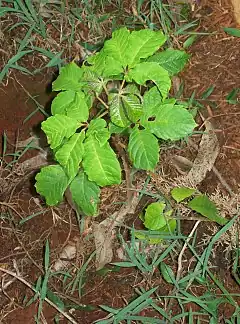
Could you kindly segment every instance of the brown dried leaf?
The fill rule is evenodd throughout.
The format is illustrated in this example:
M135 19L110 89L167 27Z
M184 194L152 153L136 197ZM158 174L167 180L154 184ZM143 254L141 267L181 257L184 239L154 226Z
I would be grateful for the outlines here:
M203 135L199 147L197 156L193 163L193 165L190 171L185 178L191 185L195 186L201 183L205 179L207 172L211 171L214 165L220 150L218 140L213 128L210 122L206 121L205 122L206 131Z
M96 249L96 259L95 263L96 265L96 269L98 270L104 267L105 265L106 264L111 262L112 260L113 255L112 246L112 233L111 229L110 229L105 226L101 224L93 223L93 225L92 225L95 243Z

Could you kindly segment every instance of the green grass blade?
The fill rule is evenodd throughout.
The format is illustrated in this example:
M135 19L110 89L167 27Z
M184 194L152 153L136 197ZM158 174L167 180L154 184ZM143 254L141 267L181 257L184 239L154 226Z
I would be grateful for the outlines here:
M222 29L228 34L235 37L240 37L240 29L234 28L226 28L228 27Z
M31 50L27 50L19 52L16 54L11 58L9 60L7 63L8 66L13 64L17 62L19 60L24 56L27 54L31 53L33 51Z
M32 0L28 1L30 0L25 0L26 6L32 17L35 21L38 25L39 24L38 15L35 10L34 6L32 4Z
M44 260L45 273L47 273L49 269L50 257L50 252L49 243L48 239L47 239L45 247L45 251Z
M143 302L150 297L150 295L154 293L158 288L159 287L154 287L137 298L120 311L117 316L120 318L126 314L131 312L138 306Z
M21 42L20 40L20 45L18 49L18 53L23 51L24 48L28 45L31 40L31 35L33 30L35 26L34 23L27 32L23 40Z
M35 217L44 213L44 211L40 211L35 213L34 213L20 220L19 223L20 226L24 224L26 222L30 220Z
M226 231L229 230L239 216L240 215L236 215L222 228L217 232L211 240L208 246L204 251L205 259L203 263L203 275L204 277L207 267L208 260L213 249L213 246Z

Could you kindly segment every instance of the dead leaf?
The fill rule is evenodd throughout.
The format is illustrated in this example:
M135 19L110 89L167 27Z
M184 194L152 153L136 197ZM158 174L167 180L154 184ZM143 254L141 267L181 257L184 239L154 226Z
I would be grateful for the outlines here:
M18 141L16 144L16 148L24 148L29 145L31 144L31 146L38 147L40 146L40 142L38 138L34 136L32 136L27 139L22 141Z
M193 163L192 167L190 171L184 179L189 182L193 187L201 183L205 179L207 172L211 171L215 163L217 157L220 151L219 143L217 137L211 124L209 121L205 121L206 130L203 135L198 149L198 153Z
M106 264L111 262L113 257L112 244L113 239L114 235L114 231L115 227L120 226L123 222L126 215L134 213L138 204L139 200L138 196L133 196L130 203L123 207L117 212L116 212L110 217L106 219L99 224L93 223L92 228L95 240L96 250L96 260L95 262L97 270L103 268Z
M112 233L111 229L108 228L101 224L102 223L98 224L95 223L92 225L94 237L96 249L96 259L95 263L96 265L96 269L98 270L104 267L105 265L106 264L111 262L112 260L113 255L112 246Z
M38 155L27 160L26 160L18 165L19 168L24 171L29 169L33 170L41 168L41 167L49 164L47 160L47 153L45 152L43 153L39 153Z
M76 257L77 251L77 243L75 242L69 242L64 248L60 254L58 259L53 266L53 270L56 271L60 271L66 268L67 268L71 261L72 260Z

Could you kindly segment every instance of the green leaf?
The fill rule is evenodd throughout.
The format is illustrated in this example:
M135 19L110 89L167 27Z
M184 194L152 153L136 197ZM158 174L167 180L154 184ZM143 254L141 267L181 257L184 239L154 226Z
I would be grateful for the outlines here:
M122 104L125 112L129 120L133 123L137 122L140 118L143 113L143 109L138 97L132 94L127 94L129 95L125 95L121 96Z
M204 216L208 218L209 220L214 221L221 225L225 225L228 221L228 220L220 216L219 215L218 211L214 203L205 195L201 195L196 197L188 203L188 207Z
M135 84L128 84L127 86L122 89L122 93L126 94L130 94L138 96L140 98L141 98L141 94L138 88Z
M36 181L35 188L36 186L36 191L46 199L46 203L51 206L53 206L62 201L63 197L63 195L68 185L69 181L68 177L67 176L63 169L60 165L50 165L52 166L47 166L42 168L40 172L36 176Z
M92 91L98 95L102 92L103 88L104 85L105 87L106 81L98 77L98 74L91 70L91 67L89 67L83 66L84 72L82 80L84 91L85 89L88 91Z
M162 233L170 234L174 233L175 229L176 229L177 223L175 219L169 219L168 221L167 219L167 224L163 227L160 229L161 234Z
M105 144L109 139L110 137L110 133L108 129L106 127L107 124L105 120L100 118L98 118L93 120L92 120L89 125L88 130L86 135L87 137L92 136L97 140L100 145L101 146Z
M160 265L160 271L165 281L170 284L174 284L175 282L174 278L175 278L174 274L172 270L168 265L163 262L161 262Z
M240 88L237 88L233 89L226 97L226 101L227 99L228 104L238 104L239 102L238 95L240 91Z
M155 112L149 106L149 112L144 114L144 118L141 119L141 124L147 129L154 134L159 138L166 140L178 140L185 137L189 135L197 125L194 120L192 116L183 106L171 104L164 104L159 105Z
M54 91L67 90L72 90L76 91L80 90L81 86L80 80L81 80L83 75L83 71L76 63L72 62L68 64L65 67L61 68L60 73L58 77L52 84L52 88Z
M102 50L93 56L89 57L87 61L88 61L88 63L92 64L92 71L94 71L98 76L107 77L105 78L110 77L118 75L122 73L123 73L123 68L120 62L116 61L111 57L109 57L105 52L103 48Z
M73 200L83 213L87 216L96 216L98 213L98 204L100 201L100 189L96 183L94 182L89 181L89 180L86 174L82 171L74 178L74 179L70 185L70 189L72 196Z
M178 203L193 195L196 191L195 189L184 187L179 187L181 188L176 188L172 189L171 194L174 200Z
M82 133L75 134L56 152L55 157L58 162L63 166L69 178L72 179L75 177L78 172L80 161L81 163L84 152L83 139L84 141L85 136L84 132L80 132Z
M114 124L110 122L108 125L110 134L119 134L127 132L128 128L124 128L117 126Z
M117 94L110 94L109 97L109 101L110 115L112 123L119 127L124 128L130 125L131 123L129 119L127 117L124 108L121 98L121 95Z
M235 37L240 37L240 29L234 28L226 28L228 27L222 29L228 34Z
M130 34L129 30L125 27L120 29L113 32L112 37L111 39L105 42L104 47L104 53L109 56L113 58L114 60L118 62L124 67L128 66L127 65L126 55L127 51L128 42Z
M151 204L147 207L145 215L145 219L144 223L145 227L151 230L158 230L165 226L167 223L166 218L164 214L164 210L166 206L164 203L157 202Z
M201 98L202 99L206 99L211 95L215 88L215 86L211 85L213 86L210 86L207 90L202 93Z
M133 31L130 36L129 38L129 42L128 46L126 50L127 63L129 67L133 67L140 62L141 59L147 58L153 54L165 43L166 39L166 38L161 31L156 32L149 29L145 29L143 30L137 31Z
M138 121L141 116L143 112L143 109L139 99L137 96L130 94L126 95L119 93L115 94L110 94L109 97L110 115L112 123L113 123L118 126L123 128L128 126L132 123Z
M158 64L159 63L153 62L144 62L139 64L138 64L131 70L129 72L128 76L129 80L133 80L137 83L141 85L145 85L146 81L150 81L149 80L154 82L158 88L164 100L167 97L171 86L171 80L167 71Z
M139 130L136 126L131 133L129 140L128 149L129 154L130 158L133 163L135 168L146 170L154 170L158 162L159 158L159 147L157 138L153 135L147 130Z
M47 289L47 293L46 295L49 300L53 303L60 309L63 311L64 311L65 307L65 305L63 301L61 300L59 296L54 293L49 289Z
M144 93L143 102L144 117L148 119L149 113L151 114L155 112L163 102L162 101L162 97L157 87L155 86L149 90ZM146 117L145 115L146 113Z
M165 235L169 235L173 234L176 228L177 223L175 219L169 219L168 221L167 219L167 224L156 231L154 231L154 236L150 230L143 232L145 233L141 232L135 231L135 237L136 237L141 240L145 240L150 244L158 244L162 242L164 238L163 237L164 233ZM157 232L157 231L159 231L159 236Z
M182 51L174 49L166 49L166 50L155 54L146 61L151 62L156 62L166 70L167 70L170 76L175 75L182 71L187 62L189 58L189 55L184 51Z
M193 46L193 43L197 40L199 36L197 35L191 35L191 36L187 38L187 39L183 44L183 48L186 49L190 47L192 44Z
M89 110L84 93L79 91L77 92L70 90L59 93L52 103L51 110L51 111L53 115L59 114L61 115L65 115L71 118L76 119L80 122L85 122L88 120L89 114Z
M42 122L41 127L42 129L45 133L47 135L48 143L52 149L57 148L62 142L64 138L68 138L72 136L75 132L79 125L78 121L71 118L67 116L57 114L57 115L49 117L47 120Z
M115 153L111 148L108 142L101 146L97 140L92 136L87 138L84 144L85 152L83 159L83 164L84 170L87 174L90 181L94 181L100 186L104 186L116 184L121 184L121 168Z

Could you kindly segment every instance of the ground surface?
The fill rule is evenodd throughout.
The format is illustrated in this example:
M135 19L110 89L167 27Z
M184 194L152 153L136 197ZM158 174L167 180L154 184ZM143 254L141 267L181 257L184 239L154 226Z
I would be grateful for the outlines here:
M200 98L201 93L209 87L214 86L214 91L208 99L215 104L215 108L207 101L203 101L204 107L201 112L204 119L210 118L216 130L221 147L221 152L216 162L216 166L233 191L237 191L240 178L240 105L231 105L226 102L226 97L233 88L238 88L240 84L240 38L234 38L223 32L222 27L231 27L235 26L228 1L205 0L194 14L201 20L199 30L206 32L217 32L211 35L200 37L190 49L191 57L189 65L180 77L185 82L184 97L190 97L193 91L196 90L196 98ZM11 188L11 192L1 196L2 208L0 223L0 265L6 269L18 271L28 282L34 283L42 273L43 253L43 247L48 237L51 250L51 261L56 260L58 254L69 240L73 240L79 233L78 224L73 211L71 211L66 203L52 209L47 208L34 191L31 174ZM143 278L136 270L126 269L108 272L104 275L95 273L94 264L89 268L81 298L75 293L71 295L66 293L60 280L55 279L50 282L51 289L63 298L68 294L68 303L77 304L83 308L73 313L77 323L87 324L104 317L106 313L97 307L102 304L117 308L124 307L135 295L133 288L143 287L147 290L154 286L159 285L158 295L167 295L172 288L156 273L149 278ZM28 120L24 121L37 107L28 94L35 98L41 105L46 106L49 100L48 85L51 81L54 72L50 71L34 76L27 76L13 70L6 83L0 87L0 131L6 133L8 140L8 150L12 152L16 141L25 140L30 135L30 130L36 127L44 118L43 114L38 111ZM27 307L23 307L23 299L25 295L31 296L30 290L26 289L25 285L16 280L7 287L1 290L0 307L0 322L8 324L15 323L35 323L34 317L37 312L38 302ZM215 257L215 263L219 277L229 291L240 294L239 287L232 278L229 271L229 262L224 260L225 255L221 249ZM102 215L109 215L117 208L115 203L122 201L126 193L116 188L103 193L105 204L101 207ZM200 188L209 194L219 185L222 193L227 194L226 190L219 182L215 175L210 171ZM47 323L52 323L57 312L45 304L43 313ZM222 305L219 315L219 322L225 323L223 319L231 316L232 308L226 305ZM85 263L89 255L86 251L79 254L78 267ZM40 213L20 226L14 226L22 219L35 213ZM193 222L185 222L183 227L187 235L193 226ZM199 242L208 229L203 225L198 232ZM37 154L37 150L32 150L22 157L21 161ZM153 311L143 311L140 315L157 316ZM2 285L10 280L10 276L2 275ZM194 295L202 294L201 287L194 289ZM84 309L83 305L94 306L93 310ZM195 303L187 306L197 311ZM171 171L168 165L162 166L167 171ZM184 148L182 154L185 149L189 157L189 148ZM22 174L16 174L20 179ZM64 324L64 319L59 322ZM92 251L91 245L88 251Z

